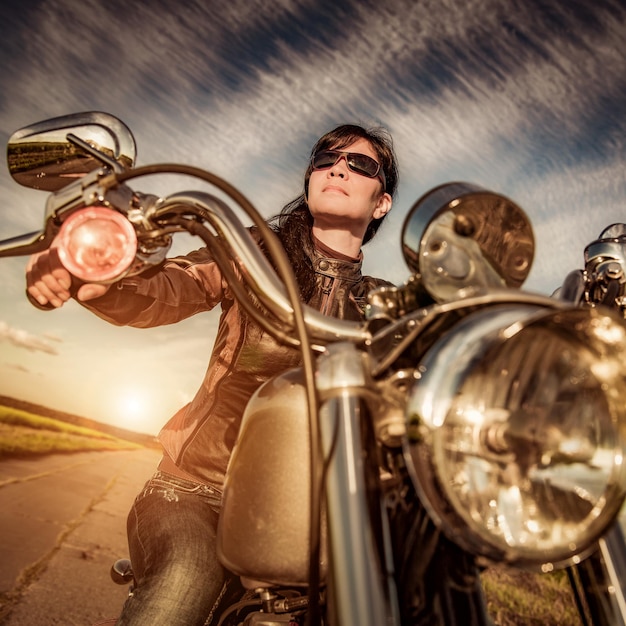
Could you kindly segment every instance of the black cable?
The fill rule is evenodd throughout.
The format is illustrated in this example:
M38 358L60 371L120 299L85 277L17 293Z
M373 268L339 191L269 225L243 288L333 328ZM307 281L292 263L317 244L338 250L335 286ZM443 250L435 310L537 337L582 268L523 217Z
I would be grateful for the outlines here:
M111 175L119 184L142 176L157 174L181 174L198 178L218 188L238 204L258 228L266 244L267 249L285 286L293 310L295 331L300 343L309 417L311 454L310 459L311 487L310 536L309 588L310 606L306 621L309 626L316 626L322 622L319 605L320 585L320 575L319 566L321 547L321 498L323 474L322 451L319 422L317 393L315 387L315 371L313 351L306 327L298 286L290 262L277 236L247 198L233 186L222 178L200 168L178 164L154 164Z

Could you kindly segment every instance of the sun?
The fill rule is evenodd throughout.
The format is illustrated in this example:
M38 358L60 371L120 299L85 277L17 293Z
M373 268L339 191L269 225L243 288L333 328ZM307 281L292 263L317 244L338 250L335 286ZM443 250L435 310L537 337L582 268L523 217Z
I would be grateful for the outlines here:
M123 427L132 430L143 432L151 428L151 422L154 417L151 408L152 402L149 394L144 390L136 388L120 390L115 397L116 412L118 417L117 421Z
M129 418L137 417L143 414L144 403L138 392L129 392L120 399L120 407Z

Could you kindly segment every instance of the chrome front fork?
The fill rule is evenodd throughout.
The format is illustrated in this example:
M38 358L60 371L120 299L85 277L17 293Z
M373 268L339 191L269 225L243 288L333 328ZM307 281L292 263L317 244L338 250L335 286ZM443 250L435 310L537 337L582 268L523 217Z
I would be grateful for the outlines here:
M396 626L400 623L389 547L390 543L381 493L372 494L367 480L368 472L377 469L369 467L363 442L367 435L368 426L364 419L361 396L366 384L366 377L361 354L350 342L330 345L327 353L318 359L317 386L321 396L320 431L325 458L328 465L324 483L325 487L329 544L329 575L328 604L330 611L330 623L345 626ZM381 517L373 520L372 515Z

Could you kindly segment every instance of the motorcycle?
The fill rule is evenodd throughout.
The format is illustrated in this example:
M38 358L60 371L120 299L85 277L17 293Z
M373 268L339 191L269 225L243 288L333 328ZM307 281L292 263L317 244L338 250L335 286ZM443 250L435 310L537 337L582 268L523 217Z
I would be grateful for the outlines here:
M615 524L599 540L594 550L587 559L574 564L567 571L579 612L583 616L582 623L603 626L626 626L626 544L620 524ZM597 239L588 244L584 251L584 270L574 270L567 275L562 285L553 295L565 301L588 307L609 307L626 318L626 223L616 223L605 228Z
M521 290L534 257L534 235L526 213L510 199L468 182L446 183L424 194L411 208L402 227L401 248L411 275L403 286L379 288L369 295L364 323L329 318L301 304L290 265L274 233L244 195L226 181L202 169L173 163L135 167L135 138L123 122L105 113L89 112L47 120L19 130L8 141L9 172L18 183L48 192L43 229L0 242L0 256L31 255L55 243L64 266L79 280L110 283L160 265L178 232L196 235L206 244L248 315L275 338L302 351L302 366L266 382L249 401L228 469L218 532L218 557L233 576L234 589L207 619L207 624L365 626L420 624L490 624L480 575L483 568L494 563L541 572L567 569L583 623L624 623L622 534L616 520L626 495L626 418L625 225L614 225L587 250L587 268L569 275L558 293L550 297ZM265 240L266 257L230 205L212 192L186 191L163 197L135 191L128 183L142 176L173 174L191 176L215 188L249 218ZM123 583L133 578L127 561L113 567Z

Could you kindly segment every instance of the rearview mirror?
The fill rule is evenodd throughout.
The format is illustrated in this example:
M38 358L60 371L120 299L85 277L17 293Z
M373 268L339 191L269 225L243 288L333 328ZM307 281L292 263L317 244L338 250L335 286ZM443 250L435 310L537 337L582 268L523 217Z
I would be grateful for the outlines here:
M59 190L75 180L105 164L116 170L121 171L133 167L136 157L136 147L134 138L128 127L119 119L109 114L98 112L86 112L49 119L18 130L10 137L7 148L7 160L9 171L15 181L26 187L52 192Z

